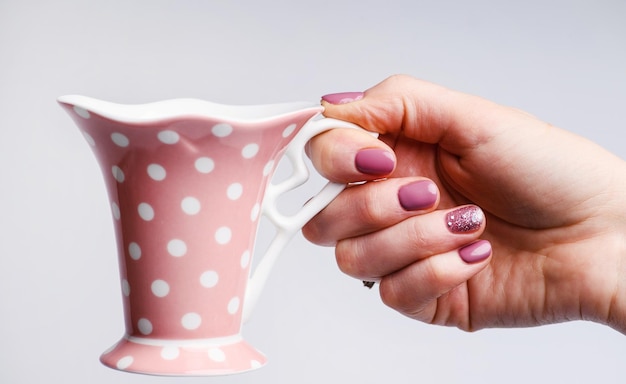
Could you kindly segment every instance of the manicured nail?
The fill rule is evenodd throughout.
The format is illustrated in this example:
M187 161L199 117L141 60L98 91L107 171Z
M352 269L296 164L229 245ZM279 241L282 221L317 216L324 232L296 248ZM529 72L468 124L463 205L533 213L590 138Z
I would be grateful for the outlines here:
M492 249L490 242L486 240L480 240L478 241L463 247L458 250L459 255L464 262L468 263L476 263L484 260L491 255Z
M463 233L472 232L480 228L484 220L484 215L482 211L479 207L472 205L468 205L450 212L446 216L446 224L449 230L453 233Z
M322 96L322 100L327 102L331 104L344 104L359 100L363 98L364 92L345 92L343 93L338 93L330 94Z
M400 204L405 210L410 211L420 210L432 207L435 203L437 199L438 189L434 182L430 180L421 180L402 186L398 192L398 197Z
M395 166L395 160L393 154L386 150L375 148L370 149L363 149L358 152L355 159L355 166L362 173L370 175L378 175L380 176L387 175L392 172Z

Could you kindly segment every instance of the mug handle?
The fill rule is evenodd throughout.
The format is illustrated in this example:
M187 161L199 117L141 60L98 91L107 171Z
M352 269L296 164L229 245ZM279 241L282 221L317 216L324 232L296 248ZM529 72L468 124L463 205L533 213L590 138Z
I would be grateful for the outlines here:
M329 182L295 214L288 216L279 212L276 204L280 196L304 184L311 177L304 159L304 148L308 141L316 135L334 128L364 129L356 125L345 121L323 117L316 120L309 120L289 144L284 154L291 163L293 168L292 175L287 179L277 184L270 183L267 187L262 205L261 213L267 217L276 228L277 232L252 274L247 285L243 310L243 322L248 320L258 300L273 267L278 257L291 239L306 223L330 203L341 192L346 188L347 184Z

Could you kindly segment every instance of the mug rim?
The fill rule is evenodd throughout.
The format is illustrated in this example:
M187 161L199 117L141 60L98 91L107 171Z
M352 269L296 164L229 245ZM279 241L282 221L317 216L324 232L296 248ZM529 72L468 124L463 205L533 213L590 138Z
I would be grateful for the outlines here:
M300 101L266 104L234 105L222 104L195 98L177 98L138 104L125 104L112 102L76 94L72 94L59 97L57 102L73 107L80 116L89 116L93 113L114 121L129 123L150 123L174 118L187 117L193 117L217 119L236 122L254 122L270 120L294 113L316 112L320 113L324 110L321 105L310 102Z

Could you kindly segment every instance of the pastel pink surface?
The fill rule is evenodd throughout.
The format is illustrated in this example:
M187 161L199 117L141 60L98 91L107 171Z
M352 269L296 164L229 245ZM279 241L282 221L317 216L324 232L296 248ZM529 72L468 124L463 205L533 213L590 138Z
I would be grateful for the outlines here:
M126 340L121 340L117 345L102 355L100 359L103 364L112 368L129 372L159 375L175 375L204 376L240 373L259 368L266 364L266 357L242 340L229 344L216 346L177 346L173 345L155 346L136 343Z
M243 307L263 195L280 156L291 139L319 109L312 108L257 121L234 121L194 115L184 115L150 122L116 121L80 107L62 103L78 125L98 159L106 184L116 232L125 317L126 335L114 349L102 355L102 363L114 368L136 372L173 375L233 373L259 367L265 363L265 357L240 339ZM223 345L218 344L219 339L229 340Z

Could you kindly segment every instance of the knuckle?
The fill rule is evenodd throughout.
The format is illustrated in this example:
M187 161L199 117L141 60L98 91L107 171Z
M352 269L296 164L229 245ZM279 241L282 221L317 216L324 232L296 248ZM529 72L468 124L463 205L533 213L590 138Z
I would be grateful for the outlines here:
M413 77L409 76L405 74L393 74L386 79L386 82L393 86L397 85L404 86L404 84L408 82L413 80Z
M449 277L445 270L442 269L438 263L433 262L433 258L427 258L421 263L422 265L424 277L425 282L432 287L436 287L441 286L443 282L445 284Z
M408 229L408 238L410 239L410 243L415 250L419 250L421 254L425 257L429 256L433 253L428 249L431 248L427 245L432 244L431 234L428 229L423 224L420 220L411 220L410 222L411 224Z
M400 299L398 290L392 279L384 278L380 281L379 288L379 292L382 302L387 306L394 309L399 310L401 301Z
M320 134L310 140L308 146L308 155L317 171L323 176L331 181L342 182L340 175L336 175L343 169L343 165L337 154L340 153L336 145L336 141L333 136L334 132L332 130Z
M380 281L379 290L379 294L383 303L387 306L406 316L416 319L421 320L422 315L421 313L426 303L424 303L418 298L419 294L413 289L407 288L406 284L414 285L414 282L407 282L396 277L392 278L384 278Z
M354 209L357 217L360 222L368 226L375 226L385 221L384 219L386 212L383 202L385 197L381 196L377 183L370 183L363 185L363 196L359 199L353 199L355 203Z
M305 239L315 244L319 244L323 242L322 240L322 236L320 232L320 227L313 221L311 221L303 227L301 231Z
M335 254L338 267L343 273L356 278L364 278L368 277L364 272L364 266L363 266L360 248L360 242L355 239L345 239L337 242L335 249Z
M309 221L301 230L301 232L305 239L315 244L323 246L331 246L335 245L337 239L333 237L333 233L328 229L327 220L324 215L324 211L322 211Z
M397 274L384 277L380 282L379 290L381 298L384 304L409 317L423 321L430 322L431 318L423 311L440 296L437 289L440 285L439 280L445 275L445 271L435 266L429 258L409 267L412 271L405 270Z

